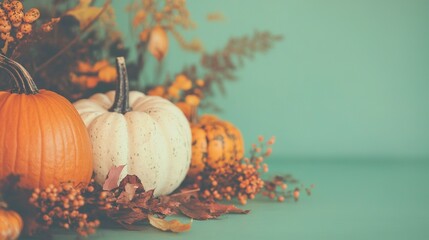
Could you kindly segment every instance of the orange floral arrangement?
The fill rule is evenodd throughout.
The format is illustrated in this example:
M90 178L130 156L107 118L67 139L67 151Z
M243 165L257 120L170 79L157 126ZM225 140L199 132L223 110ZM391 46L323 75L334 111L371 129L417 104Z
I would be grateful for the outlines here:
M165 217L181 214L192 219L207 220L229 213L247 214L249 210L243 210L229 204L220 204L221 200L230 201L236 199L242 206L259 195L281 202L290 199L298 200L302 189L310 196L313 187L297 187L297 181L289 175L265 178L269 168L266 160L271 155L275 140L273 136L267 140L260 136L246 157L240 130L229 122L218 119L215 115L198 116L198 109L202 108L215 113L221 109L212 100L217 88L225 95L225 83L236 80L235 72L244 64L244 60L271 49L283 37L267 32L256 32L249 36L231 38L223 48L210 53L205 51L202 43L199 39L186 40L185 32L196 28L184 0L168 0L164 1L148 0L136 1L125 10L132 16L130 26L136 34L137 46L127 47L115 22L114 11L109 0L97 7L91 0L79 0L72 8L67 0L51 0L25 11L23 2L16 0L4 0L0 6L0 44L2 53L0 61L11 59L21 63L28 68L38 86L55 91L73 101L101 92L114 89L116 80L121 77L112 61L117 56L128 56L130 50L137 54L136 60L127 63L131 86L152 96L159 96L172 102L182 111L189 121L193 136L191 168L184 182L175 192L167 196L155 196L152 190L145 189L138 177L130 175L119 181L124 166L113 166L104 184L98 184L92 179L89 184L66 182L58 186L50 185L46 188L24 189L19 186L20 177L13 174L0 181L0 204L7 205L9 210L18 212L24 221L23 234L33 236L45 236L53 226L76 231L81 236L92 234L106 219L127 229L138 229L141 224L149 224L163 231L181 232L190 230L191 223L183 223L176 220L167 221ZM149 54L160 63L170 54L169 45L172 40L177 41L182 49L200 56L198 63L185 67L171 78L167 75L162 83L142 86L138 83ZM223 15L219 13L212 13L206 18L211 21L222 21ZM9 83L1 81L0 90L9 89ZM0 227L0 237L4 230Z

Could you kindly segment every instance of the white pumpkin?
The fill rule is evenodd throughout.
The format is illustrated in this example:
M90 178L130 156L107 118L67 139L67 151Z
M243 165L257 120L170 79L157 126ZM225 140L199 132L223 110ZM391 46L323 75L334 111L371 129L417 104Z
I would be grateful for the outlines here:
M119 79L116 94L114 90L103 94L98 93L87 99L79 100L74 104L86 125L92 140L95 178L98 183L102 184L105 180L109 170L113 166L125 165L119 180L120 181L127 175L136 175L141 181L146 190L155 189L155 196L168 194L175 190L184 179L189 168L191 156L191 133L189 123L180 109L170 102L160 97L146 96L140 92L134 91L128 92L128 82L126 73L125 62L123 58L117 58L117 65Z

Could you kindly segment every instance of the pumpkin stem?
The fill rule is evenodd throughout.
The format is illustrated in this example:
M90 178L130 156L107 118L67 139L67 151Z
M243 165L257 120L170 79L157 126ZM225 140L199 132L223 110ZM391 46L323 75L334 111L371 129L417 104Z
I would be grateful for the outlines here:
M124 114L127 112L131 111L132 109L129 105L129 84L126 67L125 61L124 57L117 57L116 60L116 65L118 76L115 98L114 102L112 106L109 110L109 111Z
M0 68L8 72L14 81L14 85L11 92L14 93L31 95L29 94L37 94L39 91L32 78L29 73L22 65L15 61L0 53Z

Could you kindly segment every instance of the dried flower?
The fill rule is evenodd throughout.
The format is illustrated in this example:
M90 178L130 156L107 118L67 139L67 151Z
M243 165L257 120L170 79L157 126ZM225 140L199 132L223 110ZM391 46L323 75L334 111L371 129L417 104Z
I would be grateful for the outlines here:
M194 107L198 106L200 102L200 98L198 96L191 94L192 95L187 95L185 99L185 102L189 105L193 107Z
M168 37L166 32L163 27L157 26L152 29L150 33L150 37L148 45L148 49L151 54L159 61L161 61L167 53L169 45Z
M180 74L178 76L177 74L175 81L174 80L173 85L182 90L188 90L192 88L192 84L191 80L186 77L186 75Z
M48 32L52 31L56 23L57 24L60 20L60 18L51 18L51 20L47 22L42 25L42 31L44 32Z
M117 78L117 73L116 68L112 65L106 60L101 60L92 65L88 62L79 61L77 65L76 72L71 74L70 77L72 82L79 84L87 88L93 88L100 82L105 82L107 83L115 81Z

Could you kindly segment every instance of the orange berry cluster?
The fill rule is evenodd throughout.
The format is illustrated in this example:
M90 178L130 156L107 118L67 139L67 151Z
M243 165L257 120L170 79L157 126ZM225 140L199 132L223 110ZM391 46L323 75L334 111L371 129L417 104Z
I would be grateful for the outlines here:
M270 140L264 141L264 136L259 136L258 139L258 143L256 144L252 144L252 148L250 152L250 156L249 158L245 158L243 161L247 163L250 163L255 166L256 169L265 173L269 171L268 165L263 161L272 154L272 146L275 142L275 138L274 136L269 139Z
M38 218L41 223L46 226L49 227L53 225L61 227L65 229L74 229L79 235L84 236L95 233L96 228L100 225L100 221L96 218L92 211L99 209L107 209L111 208L111 204L109 201L109 193L98 190L95 189L100 187L95 185L93 180L91 180L91 184L85 187L76 187L71 183L65 183L58 186L50 185L44 189L35 188L29 200L30 203L40 210L40 215Z
M250 164L236 164L232 165L227 165L221 168L215 169L205 169L196 179L195 186L201 188L201 196L206 199L222 200L224 199L229 201L236 196L241 204L246 204L248 199L254 199L256 194L259 192L264 185L264 181L260 177L255 167Z
M277 199L277 201L282 202L289 196L287 193L288 185L285 180L286 179L277 176L271 181L265 181L264 190L262 193L262 195L267 197L271 199ZM293 196L296 201L298 200L299 196L299 190L300 189L296 188L293 192Z
M271 199L277 199L277 201L282 202L289 198L293 198L296 201L298 201L300 197L300 188L294 186L293 190L289 190L289 186L288 183L292 184L296 184L297 180L290 175L283 176L276 176L271 180L266 180L264 186L264 190L262 191L262 195L267 197ZM313 183L310 187L304 187L302 184L301 188L304 188L307 194L307 195L311 195L311 192L314 187Z
M246 204L248 199L254 199L257 194L264 188L265 183L261 176L262 173L268 171L268 165L264 163L265 158L271 154L272 150L271 146L275 141L274 136L265 143L262 137L259 137L259 147L255 144L253 145L250 158L245 158L241 161L230 165L226 165L217 169L213 169L208 167L195 179L194 187L199 187L201 190L201 197L208 199L221 200L230 200L235 197L236 197L241 204Z
M29 9L28 11L24 13L24 7L21 1L17 0L4 0L0 7L0 38L6 42L12 42L16 39L21 39L32 32L32 24L40 17L40 13L38 9L34 8Z
M294 185L298 182L290 175L285 176L276 176L271 180L264 180L264 185L262 195L279 202L283 202L289 198L293 198L296 202L300 198L300 188L296 187L291 190L290 191L288 183ZM272 137L266 141L265 141L263 136L258 136L258 144L252 144L251 157L247 160L244 161L248 161L254 164L258 170L262 170L263 174L264 173L268 172L268 164L263 163L264 159L272 154L272 150L271 146L275 143L275 137ZM311 188L306 188L307 193L310 194Z

